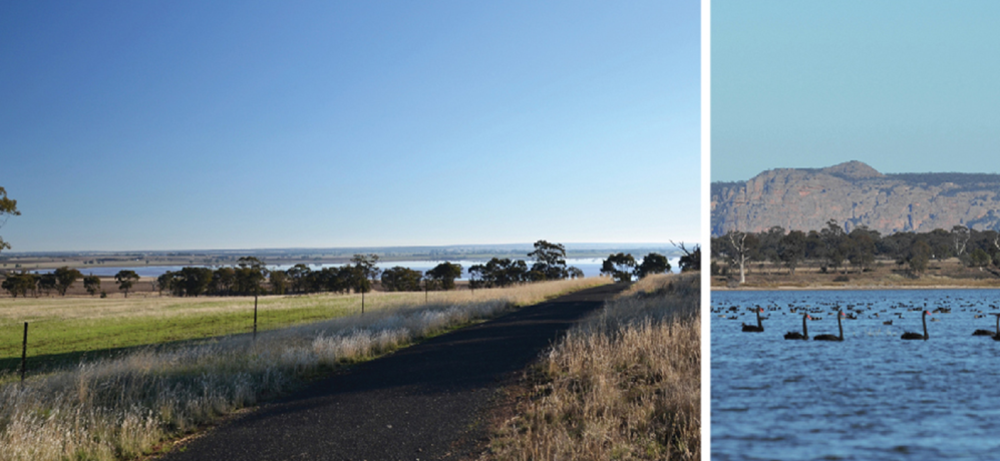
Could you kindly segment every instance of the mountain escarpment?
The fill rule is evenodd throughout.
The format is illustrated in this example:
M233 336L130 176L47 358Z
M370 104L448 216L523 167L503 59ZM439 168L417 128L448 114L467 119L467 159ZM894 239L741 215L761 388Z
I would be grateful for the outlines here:
M775 169L766 171L745 182L713 183L711 189L711 217L712 235L722 235L731 230L762 232L774 226L805 231L822 229L830 219L835 219L848 233L855 227L864 225L885 235L897 232L928 232L938 228L949 230L957 224L980 230L1000 230L1000 174L941 173L883 174L861 162L853 161L821 169Z

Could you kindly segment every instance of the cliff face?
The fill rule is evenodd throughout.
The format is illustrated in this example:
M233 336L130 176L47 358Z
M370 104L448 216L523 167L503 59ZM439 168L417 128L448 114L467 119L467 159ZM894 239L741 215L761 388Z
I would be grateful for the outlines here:
M829 219L836 219L849 232L855 227L864 225L885 235L903 231L928 232L938 228L949 230L956 225L964 225L979 230L1000 230L1000 175L943 173L883 175L864 163L853 161L822 169L778 169L766 171L745 182L712 184L711 217L712 235L722 235L731 230L759 232L774 226L805 231L822 229Z

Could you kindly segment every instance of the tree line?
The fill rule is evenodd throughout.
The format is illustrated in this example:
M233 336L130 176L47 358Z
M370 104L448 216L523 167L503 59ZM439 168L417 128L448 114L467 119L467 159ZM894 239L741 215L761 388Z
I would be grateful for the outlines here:
M884 236L864 226L856 227L848 233L836 220L830 219L822 230L805 232L798 230L787 231L779 225L758 233L731 231L724 235L712 238L711 245L712 257L725 263L725 268L713 262L713 276L724 272L739 273L741 283L745 281L746 265L756 261L768 261L787 268L792 275L805 260L819 262L821 272L852 270L858 272L872 270L876 259L893 260L917 276L925 271L930 261L956 257L967 266L985 268L1000 264L1000 233L994 230L979 231L958 224L950 230L936 229L927 233L899 232Z
M651 252L639 262L629 253L610 254L608 258L602 261L601 274L610 276L618 283L627 283L651 275L669 272L672 268L667 258L659 253ZM682 244L678 246L684 254L679 260L678 263L682 272L696 271L700 270L700 246L695 246L694 250L689 250Z
M14 297L20 296L27 297L29 293L37 297L40 293L48 295L53 291L64 297L69 288L78 280L82 278L85 290L92 295L100 293L102 298L107 296L106 292L101 287L101 281L98 276L90 275L84 276L79 270L67 267L60 267L49 273L37 274L26 272L8 274L0 286ZM139 279L139 275L131 270L121 270L115 276L116 282L120 291L127 297L132 287Z
M160 275L154 283L158 291L176 296L243 296L261 294L303 294L323 292L346 293L363 293L371 291L374 282L380 281L383 291L398 291L452 290L463 273L463 265L446 261L425 272L399 266L383 270L376 267L380 256L373 254L355 254L347 265L312 270L307 264L298 264L286 270L267 269L263 262L252 256L242 257L232 266L219 267L214 269L206 267L186 267ZM494 257L488 263L469 266L470 288L506 287L515 284L583 277L583 270L567 265L564 245L540 240L534 243L534 250L526 255L535 261L530 267L526 261ZM84 276L76 269L64 267L47 274L16 273L7 275L2 287L15 297L54 291L62 295L81 277L88 293L107 295L100 287L100 279L95 276ZM115 276L119 288L126 296L139 277L133 270L123 270Z

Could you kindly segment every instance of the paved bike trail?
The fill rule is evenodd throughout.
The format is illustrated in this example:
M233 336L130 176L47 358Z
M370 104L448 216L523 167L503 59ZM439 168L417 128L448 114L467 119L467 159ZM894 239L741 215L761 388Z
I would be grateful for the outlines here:
M548 346L584 315L600 307L604 301L623 289L622 285L606 285L580 291L522 309L484 323L445 334L310 384L305 389L224 424L161 458L168 461L207 460L429 460L457 458L476 446L472 442L486 437L485 424L479 419L504 377L527 366Z

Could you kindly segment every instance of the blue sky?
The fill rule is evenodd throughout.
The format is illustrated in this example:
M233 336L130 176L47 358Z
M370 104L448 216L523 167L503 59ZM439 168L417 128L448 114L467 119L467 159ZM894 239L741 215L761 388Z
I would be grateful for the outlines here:
M1000 1L916 1L814 2L712 0L712 142L711 175L713 181L746 180L769 168L827 166L858 159L885 173L918 172L1000 173L1000 31Z
M327 247L534 242L655 242L699 240L699 6L697 2L325 2L6 2L0 5L0 180L23 214L9 219L0 234L17 251Z

